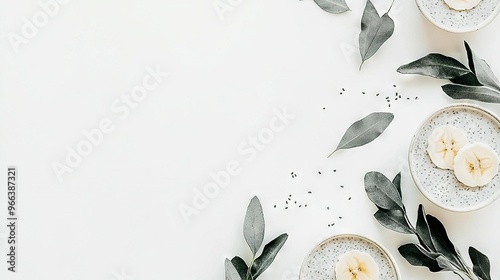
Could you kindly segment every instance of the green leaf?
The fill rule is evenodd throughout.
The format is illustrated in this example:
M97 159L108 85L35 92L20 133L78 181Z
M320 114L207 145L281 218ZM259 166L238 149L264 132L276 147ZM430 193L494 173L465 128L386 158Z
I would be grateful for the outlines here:
M431 250L434 251L436 250L432 242L430 231L426 217L425 210L422 204L420 204L419 207L418 212L418 216L416 225L416 229L419 239L423 246L425 246Z
M248 270L248 266L246 264L243 259L238 256L235 256L231 261L231 262L239 274L242 279L245 279Z
M405 217L403 212L400 210L387 210L379 208L379 210L373 215L381 225L389 229L400 233L407 234L414 234L414 231L408 223Z
M374 204L383 209L390 210L399 210L404 211L404 208L401 197L399 193L393 183L386 177L382 174L376 171L372 171L367 173L364 178L365 190L369 198Z
M469 66L476 75L480 83L486 86L488 86L498 90L500 90L500 82L494 74L490 67L486 61L476 56L474 52L471 49L467 42L464 41L465 46L467 53L469 62Z
M271 264L274 260L276 256L288 238L288 234L282 234L270 242L266 245L265 245L262 253L254 262L251 269L251 273L253 278L254 279L261 275Z
M469 247L469 255L473 264L473 271L475 275L479 277L483 280L491 280L490 271L490 262L487 256L483 254L479 251L473 247Z
M376 9L370 0L368 0L365 7L361 22L361 31L359 37L359 47L362 60L360 68L365 61L372 57L387 40L393 35L395 26L394 22L386 12L381 18Z
M392 121L394 119L394 115L392 113L380 112L376 112L370 114L362 119L357 121L350 126L343 136L340 142L335 150L328 157L332 155L337 151L343 149L348 149L364 145L372 141L382 134Z
M471 72L470 72L466 74L455 78L450 79L451 82L462 85L471 86L482 86L475 74Z
M257 252L261 246L264 238L265 228L265 223L262 206L257 196L253 197L248 206L245 218L244 225L244 237L252 252L254 256Z
M402 199L401 181L401 172L399 172L395 177L392 182L396 188Z
M402 74L418 74L432 77L440 79L453 79L471 73L471 71L464 65L455 59L444 55L435 53L431 53L424 57L405 65L400 66L397 71Z
M314 0L315 3L321 8L325 11L331 13L336 14L340 14L345 12L350 11L350 9L344 0Z
M421 266L426 267L432 272L438 272L444 270L437 264L439 263L435 260L440 254L434 254L427 252L427 254L423 252L423 248L419 248L419 244L406 244L399 247L398 250L403 257L411 264L415 266Z
M459 260L458 253L455 247L449 238L447 234L446 230L444 226L438 219L431 215L427 214L426 216L428 225L429 226L430 236L436 252L441 254L453 263L457 265L457 267L462 267Z
M242 280L238 272L229 259L226 259L225 262L225 280Z
M480 87L468 86L460 85L449 84L442 86L442 90L449 96L454 99L468 99L475 100L483 102L492 103L500 103L500 92L491 89L486 87Z

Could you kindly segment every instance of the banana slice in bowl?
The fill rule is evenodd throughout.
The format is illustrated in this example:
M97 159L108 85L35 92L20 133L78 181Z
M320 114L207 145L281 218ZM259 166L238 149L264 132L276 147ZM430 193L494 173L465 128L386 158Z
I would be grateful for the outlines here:
M500 176L498 172L499 162L497 161L500 148L500 120L496 115L479 106L463 103L445 107L437 111L427 118L416 131L410 144L408 157L410 173L416 185L425 197L435 204L447 210L459 212L473 211L488 205L500 197ZM457 139L463 137L458 135L454 129L449 129L450 125L464 132L468 140L469 144L464 145L455 152L460 145L454 148ZM441 163L436 160L436 156L440 157ZM450 159L454 160L450 169ZM434 147L429 153L429 146ZM447 132L448 138L444 137ZM441 140L441 144L436 143Z

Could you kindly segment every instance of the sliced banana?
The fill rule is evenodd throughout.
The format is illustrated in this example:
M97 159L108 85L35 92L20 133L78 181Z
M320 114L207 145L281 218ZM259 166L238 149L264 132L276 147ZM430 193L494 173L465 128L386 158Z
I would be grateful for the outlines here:
M470 187L484 186L489 183L498 172L499 168L500 159L497 153L488 145L481 143L473 143L465 146L459 151L454 160L454 172L457 179L464 184Z
M341 256L335 267L336 280L379 280L379 269L373 258L367 253L353 250L348 252Z
M450 8L458 11L469 10L475 7L479 4L481 0L444 0L444 1Z
M444 169L448 169L453 170L454 159L456 155L461 148L468 143L468 139L464 131L452 125L448 124L446 125L440 126L434 129L428 139L428 144L427 151L433 163L438 167Z

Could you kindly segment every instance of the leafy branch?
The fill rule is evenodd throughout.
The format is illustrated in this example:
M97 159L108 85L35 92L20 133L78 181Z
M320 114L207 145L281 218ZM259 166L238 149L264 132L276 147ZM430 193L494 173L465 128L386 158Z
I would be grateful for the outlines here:
M361 57L361 61L360 69L365 61L372 57L389 38L393 35L395 27L393 19L388 15L394 3L394 0L387 12L380 16L377 11L371 0L367 0L361 21L361 30L359 36L359 49ZM344 0L314 0L317 5L325 11L330 13L337 14L345 13L345 12L350 11L350 9Z
M248 205L243 228L244 237L252 253L252 258L249 266L240 256L235 256L232 260L226 259L225 262L225 280L254 280L259 276L269 267L284 244L289 236L285 233L280 235L265 245L260 256L256 256L263 243L265 230L265 222L262 207L258 198L254 196Z
M473 247L469 247L468 252L473 265L472 269L467 265L462 256L450 240L443 224L435 217L426 213L423 206L419 205L416 227L412 225L408 218L407 213L402 200L401 181L401 174L399 173L392 181L382 174L375 171L366 174L364 180L365 190L370 200L376 205L378 209L374 216L381 225L389 229L400 233L416 235L419 243L411 243L400 246L398 250L403 257L411 264L415 266L423 266L428 268L432 272L448 271L458 275L461 279L482 280L491 280L490 271L490 263L488 257L483 254Z
M416 74L433 77L439 79L449 79L453 84L447 84L442 86L442 90L449 96L454 99L468 99L491 103L500 103L500 82L486 61L480 58L473 52L468 43L464 41L468 59L468 67L457 60L451 57L436 53L432 53L408 64L400 66L397 71L403 74Z

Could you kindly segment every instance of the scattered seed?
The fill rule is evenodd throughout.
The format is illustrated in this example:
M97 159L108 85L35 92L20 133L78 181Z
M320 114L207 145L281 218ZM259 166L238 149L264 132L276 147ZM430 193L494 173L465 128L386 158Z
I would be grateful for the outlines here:
M318 172L321 176L321 172L319 171Z
M418 99L418 95L416 98L415 96L415 100L416 100Z
M339 215L339 219L342 219L341 215L340 217Z
M285 210L289 208L287 207L285 207Z
M311 194L313 192L309 191L308 190L308 194Z
M304 207L307 207L307 204L305 204Z
M299 205L299 209L301 206L303 205Z
M396 87L395 83L393 86L394 87Z
M330 207L328 205L327 210L330 210Z
M336 168L335 170L334 168L333 172L337 172Z
M348 200L350 201L352 198L353 197L349 197Z
M339 187L344 188L344 186L342 185Z
M362 94L365 95L365 92L363 90Z

